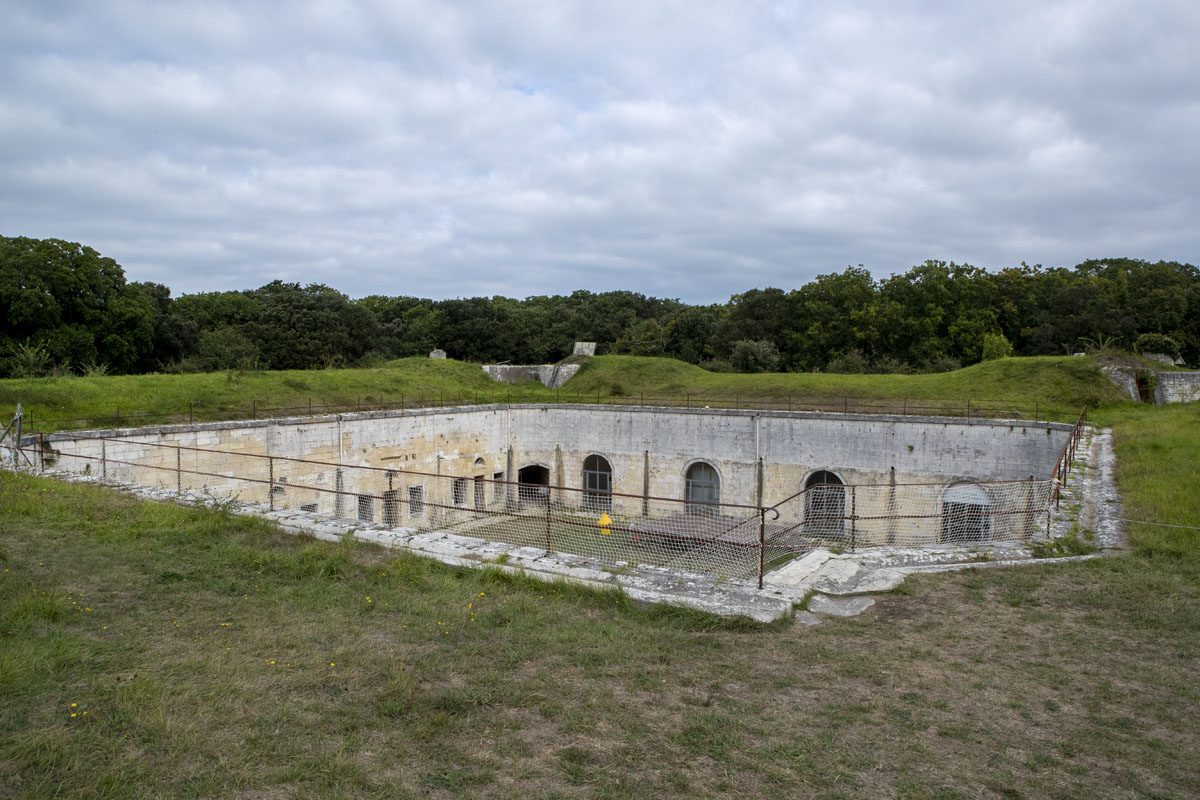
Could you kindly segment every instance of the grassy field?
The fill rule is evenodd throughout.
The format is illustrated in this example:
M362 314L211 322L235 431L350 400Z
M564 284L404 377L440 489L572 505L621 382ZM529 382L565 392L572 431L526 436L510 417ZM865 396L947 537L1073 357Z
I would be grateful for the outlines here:
M0 380L0 409L13 409L20 401L38 431L271 415L286 414L467 402L659 402L723 407L744 406L877 412L921 409L963 416L973 401L976 414L1073 420L1082 405L1118 402L1120 392L1100 374L1098 361L1091 358L1050 357L991 361L952 372L926 375L718 374L675 360L618 356L590 358L577 375L557 392L536 383L494 384L478 366L452 360L402 359L378 369L240 372L176 375L77 377Z
M449 567L379 549L289 537L218 507L191 509L141 502L107 491L0 472L0 797L414 797L649 798L751 796L846 798L1186 798L1200 796L1200 544L1197 531L1132 524L1130 554L1077 564L978 570L910 579L861 616L807 628L788 622L764 626L668 608L640 608L622 596ZM1114 427L1127 518L1200 527L1200 405L1152 407L1113 403L1092 413L1092 420ZM296 380L348 379L346 372L296 374Z
M521 400L527 397L543 397L546 390L538 383L499 387L478 366L456 361L412 358L391 362L387 367L372 369L285 371L233 371L203 374L41 378L0 380L0 408L13 409L19 401L26 411L32 411L36 428L43 431L113 425L118 416L127 425L187 420L190 412L198 420L249 416L256 407L264 414L275 408L287 408L297 414L324 411L327 406L339 411L357 407L416 405L435 405L457 399Z
M989 361L951 372L916 375L854 375L807 373L773 373L748 375L709 372L683 362L662 359L604 355L590 360L566 387L583 395L594 394L598 388L604 396L672 395L731 396L738 394L751 397L776 398L796 397L908 398L916 400L1009 400L1075 408L1118 400L1119 391L1099 373L1099 364L1094 358L1058 357L1017 358Z

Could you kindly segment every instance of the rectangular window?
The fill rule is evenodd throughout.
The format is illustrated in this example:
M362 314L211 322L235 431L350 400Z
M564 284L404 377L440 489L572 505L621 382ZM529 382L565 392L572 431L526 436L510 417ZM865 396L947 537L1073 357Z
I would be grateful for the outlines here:
M497 472L493 474L494 488L494 501L503 501L507 487L502 482L505 476L505 472Z
M374 521L374 498L370 495L357 495L357 517L359 521L373 523Z
M410 518L418 517L424 515L424 497L423 486L410 486L408 489L409 514Z
M467 501L467 480L464 478L455 478L453 482L453 504L456 506L465 506Z
M318 511L318 503L308 503L300 505L300 510L304 512L314 513Z

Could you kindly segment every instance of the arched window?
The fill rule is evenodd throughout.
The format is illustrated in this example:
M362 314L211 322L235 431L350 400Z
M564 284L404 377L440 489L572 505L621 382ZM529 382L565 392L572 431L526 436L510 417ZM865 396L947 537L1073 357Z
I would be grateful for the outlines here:
M969 483L959 483L951 486L944 491L942 502L942 519L941 542L977 542L986 541L991 538L991 505L989 496L982 485Z
M821 538L839 540L845 538L845 490L843 482L835 473L822 470L811 475L805 483L805 515L804 530L806 535Z
M584 460L582 473L584 494L583 496L585 508L598 511L610 511L612 507L612 470L608 461L600 455L591 455Z
M719 513L720 491L720 480L716 470L710 464L703 462L696 462L688 468L685 478L685 498L687 502L687 513L699 515L714 516Z

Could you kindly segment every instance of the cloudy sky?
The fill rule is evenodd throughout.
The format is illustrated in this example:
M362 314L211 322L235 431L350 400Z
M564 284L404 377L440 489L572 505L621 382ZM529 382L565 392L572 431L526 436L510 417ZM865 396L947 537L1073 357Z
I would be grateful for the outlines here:
M404 0L186 2L0 0L0 235L60 238L89 244L124 265L128 279L163 282L179 293L256 287L273 279L330 285L351 295L512 296L626 289L693 302L722 302L748 287L799 287L814 276L862 263L880 278L935 257L996 269L1022 262L1064 266L1107 255L1200 262L1200 3L1190 0L1007 0L1003 2L806 2L605 0L601 2Z

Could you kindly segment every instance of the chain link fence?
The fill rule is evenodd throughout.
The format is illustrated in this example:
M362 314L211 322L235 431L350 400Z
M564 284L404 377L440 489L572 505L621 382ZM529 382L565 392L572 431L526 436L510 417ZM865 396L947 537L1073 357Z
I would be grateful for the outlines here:
M89 474L104 480L207 495L222 499L357 520L365 526L459 535L480 540L594 558L614 571L645 565L761 582L767 571L818 547L852 550L880 546L983 546L996 542L1023 542L1049 530L1050 510L1082 429L1082 414L1052 478L951 484L813 485L773 506L750 506L551 486L545 483L519 483L484 474L452 475L356 466L288 457L102 437L76 438L71 451L51 449L44 437L21 453L40 469Z

